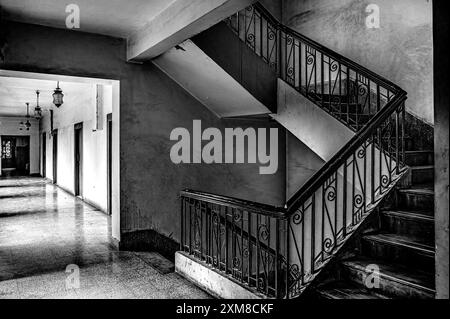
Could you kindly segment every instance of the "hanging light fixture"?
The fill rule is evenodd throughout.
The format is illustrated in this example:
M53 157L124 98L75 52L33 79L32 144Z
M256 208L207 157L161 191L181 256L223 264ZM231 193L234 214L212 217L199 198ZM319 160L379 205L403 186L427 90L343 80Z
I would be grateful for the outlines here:
M40 106L39 105L39 96L40 92L38 89L36 92L37 98L37 102L34 112L34 117L38 120L40 120L42 117L42 110Z
M29 115L29 103L26 103L27 109L27 121L25 123L22 121L19 123L20 127L19 125L19 130L21 130L26 129L28 132L31 126L31 124L29 120L30 116Z
M63 101L64 94L63 94L61 89L59 87L59 80L57 83L57 87L54 91L53 96L53 104L57 107L59 108L64 102Z
M31 126L31 124L29 120L30 117L29 112L29 103L25 103L27 104L27 120L25 124L26 129L28 132Z

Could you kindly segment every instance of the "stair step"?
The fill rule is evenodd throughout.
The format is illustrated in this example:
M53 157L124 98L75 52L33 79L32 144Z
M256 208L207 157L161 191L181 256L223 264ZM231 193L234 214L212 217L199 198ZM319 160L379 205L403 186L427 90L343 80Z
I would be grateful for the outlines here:
M423 254L434 258L434 247L425 243L423 243L420 239L408 236L404 236L395 234L384 233L368 235L362 237L366 240L376 241L391 245L398 246L402 246L403 248L407 248Z
M398 200L397 203L397 208L404 210L411 211L421 211L434 212L434 190L429 188L421 187L416 188L397 189Z
M410 136L405 136L403 140L405 144L405 152L412 151L414 151L418 148L415 146L415 142L416 142L414 138ZM391 143L391 145L395 145L396 143L397 137L395 136L387 137L383 136L382 139L384 142L386 146L388 143Z
M330 107L329 103L324 103L324 105L323 105L326 109L331 110L332 113L341 114L347 116L347 111L349 114L353 114L358 113L359 115L362 111L362 106L359 104L354 103L348 104L340 103L342 104L336 103L332 103Z
M426 243L432 246L435 240L434 235L434 217L432 217L433 212L424 214L420 213L404 211L382 211L380 217L382 230L389 233L393 233L404 236L413 236L421 238Z
M430 183L434 182L434 166L432 165L426 165L422 166L414 166L410 167L411 181L412 185L419 184Z
M358 284L364 285L368 275L377 275L373 273L373 265L377 266L379 270L379 288L375 287L371 288L374 292L384 294L391 297L398 298L418 298L425 299L434 298L434 274L431 272L426 272L419 270L415 270L410 267L401 265L394 263L387 263L377 259L363 258L358 258L351 260L342 261L343 267L344 275L348 280L352 280Z
M384 295L368 289L361 285L358 285L351 282L345 281L336 281L316 288L316 293L321 297L327 299L390 299L389 297Z
M307 93L312 96L314 99L326 102L330 101L334 103L338 103L339 101L342 103L346 103L349 101L354 103L356 99L352 96L348 97L350 96L343 94L342 95L336 94L328 94L325 90L325 94L310 92Z
M434 247L427 242L420 238L395 234L376 234L364 236L362 242L362 252L364 256L375 258L387 261L400 263L406 265L410 264L428 271L432 271L434 268L434 260L435 254Z
M418 166L433 165L434 163L434 152L431 150L419 150L417 151L406 151L405 154L406 160L406 164L410 166Z
M333 114L337 117L342 119L343 120L352 124L358 123L359 124L363 124L368 122L373 116L372 114L367 114L343 113L333 112Z

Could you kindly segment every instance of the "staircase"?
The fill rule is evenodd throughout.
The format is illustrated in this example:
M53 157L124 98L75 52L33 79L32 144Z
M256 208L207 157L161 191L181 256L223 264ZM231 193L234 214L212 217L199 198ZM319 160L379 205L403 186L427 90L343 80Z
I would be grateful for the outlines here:
M303 96L354 132L354 136L307 182L289 199L284 207L276 207L229 197L190 190L181 191L181 249L187 256L265 298L296 298L300 297L347 298L432 298L434 294L434 243L433 174L432 128L427 127L428 133L425 138L417 128L417 121L405 111L406 92L384 78L282 25L258 3L227 19L226 23L240 40L274 71L277 76ZM372 284L366 281L378 275Z
M434 298L434 200L433 183L434 179L433 150L423 150L413 146L410 150L406 151L406 162L410 167L410 174L406 179L406 186L398 186L391 198L384 204L375 217L375 223L368 227L359 239L358 247L351 249L349 255L339 260L332 274L328 274L327 283L320 283L313 289L316 297L331 299L378 299L401 298L416 298L425 299ZM374 275L379 277L377 285L373 283L366 284ZM377 267L374 272L373 264Z

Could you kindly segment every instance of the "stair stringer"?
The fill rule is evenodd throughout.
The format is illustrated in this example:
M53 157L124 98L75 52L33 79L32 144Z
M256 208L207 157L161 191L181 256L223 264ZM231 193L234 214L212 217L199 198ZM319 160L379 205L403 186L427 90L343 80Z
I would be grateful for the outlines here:
M153 63L205 106L219 118L230 117L249 116L267 114L271 112L267 107L258 100L246 89L203 51L191 40L187 40L169 51L152 60Z

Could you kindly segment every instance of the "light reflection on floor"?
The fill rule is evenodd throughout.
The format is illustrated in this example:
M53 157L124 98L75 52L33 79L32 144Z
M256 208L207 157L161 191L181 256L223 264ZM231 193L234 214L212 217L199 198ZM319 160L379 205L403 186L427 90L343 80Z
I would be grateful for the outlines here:
M67 193L39 178L19 178L17 179L0 179L0 298L210 298L207 294L174 272L163 274L151 266L148 261L159 256L153 253L140 253L117 251L112 245L110 238L110 218L106 215ZM71 274L65 272L67 265L76 264L80 270L80 289L70 287L76 282L68 280Z

